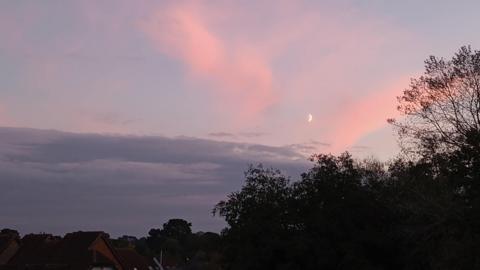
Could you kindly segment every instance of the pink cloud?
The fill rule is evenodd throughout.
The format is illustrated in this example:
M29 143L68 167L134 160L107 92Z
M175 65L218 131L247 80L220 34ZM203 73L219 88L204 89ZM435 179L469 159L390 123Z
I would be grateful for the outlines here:
M406 77L389 83L384 87L377 91L371 93L356 101L351 104L345 104L339 108L337 116L328 124L332 127L327 136L332 142L331 152L339 152L344 151L349 147L353 146L356 142L364 136L387 125L386 118L395 117L399 115L396 109L397 103L396 97L401 94L403 89L407 86L410 78Z
M290 142L295 141L301 144L308 144L312 141L319 141L326 144L311 144L312 149L306 149L305 154L309 155L320 152L329 152L337 154L349 150L354 145L363 144L363 140L368 136L390 127L387 121L388 118L400 116L396 109L397 105L397 96L401 95L402 91L409 85L409 81L410 76L406 75L405 76L385 82L379 86L372 87L373 89L359 97L352 96L342 101L333 102L334 108L327 110L325 114L320 113L322 106L326 106L328 102L321 103L310 111L306 108L303 113L297 114L293 123L288 123L289 128L288 132L280 133L281 138L284 142L290 138ZM377 152L382 149L376 149L382 142L376 141L374 145L369 145L369 151ZM381 139L390 143L394 140L394 132L392 129L391 137ZM313 113L313 120L311 123L307 122L308 113ZM382 136L388 136L388 132L383 132ZM323 99L328 101L330 97ZM373 142L369 139L369 143Z
M409 34L374 19L359 18L353 9L336 10L324 9L310 10L300 4L281 1L274 6L268 5L269 11L260 8L254 12L247 10L245 6L230 4L213 7L209 5L179 4L159 8L139 25L160 52L178 60L184 64L196 80L208 81L223 113L241 117L235 120L235 128L242 127L242 120L250 121L265 117L264 112L274 104L276 108L294 105L300 107L317 106L314 100L323 100L320 108L316 108L317 121L324 126L336 126L323 135L332 139L342 138L338 143L345 146L379 126L372 123L383 122L389 115L379 116L388 111L387 106L376 107L375 112L363 115L365 127L356 127L347 135L340 124L348 120L345 115L352 111L352 115L363 113L361 109L370 99L377 100L390 95L382 90L373 92L368 87L381 85L392 76L375 74L376 61L383 61L384 48L397 48ZM339 115L336 111L341 99L350 96L352 109ZM262 125L268 125L268 121L287 124L292 128L297 124L266 118ZM295 139L304 140L305 134L295 134ZM304 132L304 128L292 129L291 133ZM356 80L363 80L363 85L359 85ZM360 96L362 91L367 97ZM364 83L369 80L377 81Z
M199 10L191 6L181 6L159 9L148 19L140 23L141 28L154 43L157 49L164 53L180 60L187 66L193 76L207 81L213 86L214 94L219 96L220 104L223 110L233 105L241 120L247 121L273 103L275 99L274 90L272 84L272 71L266 58L253 47L249 46L245 43L238 43L233 46L220 36L212 31Z

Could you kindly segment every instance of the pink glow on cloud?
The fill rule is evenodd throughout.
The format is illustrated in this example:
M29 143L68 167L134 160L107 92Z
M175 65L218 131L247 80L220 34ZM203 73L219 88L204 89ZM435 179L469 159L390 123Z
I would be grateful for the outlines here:
M362 145L362 140L371 135L390 126L387 122L387 119L393 117L399 117L399 113L396 109L397 103L397 98L408 85L410 76L406 75L404 77L387 82L359 98L352 98L342 103L335 103L336 108L325 115L313 113L313 120L310 124L307 120L307 116L309 112L305 111L302 119L297 123L292 124L290 128L292 132L298 132L294 135L293 140L315 148L316 149L307 149L304 154L308 155L321 152L338 154L345 151L351 151L354 146ZM394 139L390 137L386 138L382 137L383 140L389 143ZM311 143L313 141L321 142L329 145ZM378 145L383 143L377 140ZM392 137L394 133L392 129Z
M227 42L218 35L211 31L204 19L193 6L174 6L166 9L159 9L147 20L140 23L141 27L161 52L181 60L189 69L193 76L203 79L211 83L224 109L230 106L235 106L240 117L239 121L249 120L274 102L275 98L272 82L272 72L265 58L253 48L240 43L235 46L227 46Z
M386 119L400 115L396 109L397 102L396 97L400 95L402 91L409 84L409 77L404 78L388 84L380 90L366 96L352 104L349 104L339 109L339 114L330 124L332 128L328 136L333 143L331 148L332 152L340 152L345 151L347 147L351 147L362 137L387 125Z

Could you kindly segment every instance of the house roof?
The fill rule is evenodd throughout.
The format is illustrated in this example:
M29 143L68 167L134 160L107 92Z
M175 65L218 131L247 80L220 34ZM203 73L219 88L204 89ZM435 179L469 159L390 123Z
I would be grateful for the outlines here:
M75 232L66 234L62 240L57 245L53 257L53 261L55 261L72 266L76 269L85 269L94 264L112 264L113 262L99 253L94 254L94 252L91 248L92 245L97 239L102 237L106 239L107 235L102 232Z
M0 235L0 254L9 246L11 242L16 240L15 236L9 235Z
M99 239L104 239L112 253L116 252L109 246L107 241L108 235L102 232L75 232L67 234L62 238L44 234L36 234L26 235L21 241L21 247L15 256L9 261L9 265L15 266L23 268L27 266L31 269L58 269L67 268L73 270L80 269L84 270L93 265L115 265L115 262L106 257L99 252L95 252L92 248L92 244Z
M135 269L140 270L147 270L149 269L149 265L146 258L137 253L134 249L128 248L124 248L120 249L116 249L116 253L118 254L120 261L121 264L124 269L125 270L133 270Z
M40 265L45 264L51 260L55 246L58 242L60 238L47 234L31 234L24 236L21 240L21 247L8 263L12 265Z

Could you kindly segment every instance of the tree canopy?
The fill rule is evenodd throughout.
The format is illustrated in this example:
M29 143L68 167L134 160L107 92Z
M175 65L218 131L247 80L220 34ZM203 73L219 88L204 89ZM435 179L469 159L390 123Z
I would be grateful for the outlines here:
M398 109L404 117L398 120L394 119L388 120L398 128L399 135L405 149L412 150L426 154L450 152L467 148L479 149L478 136L480 132L480 51L472 50L470 46L464 46L449 60L432 56L425 61L425 74L417 78L413 78L409 88L405 89L402 96L398 97Z

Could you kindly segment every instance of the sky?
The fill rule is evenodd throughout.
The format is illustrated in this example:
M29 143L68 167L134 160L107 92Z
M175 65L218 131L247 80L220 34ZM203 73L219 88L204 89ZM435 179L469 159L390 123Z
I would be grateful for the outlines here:
M0 227L14 227L23 232L49 232L61 234L70 231L100 229L115 234L145 235L150 227L159 227L170 218L179 217L191 220L194 230L220 231L225 225L220 218L211 216L211 210L217 202L241 187L243 172L249 163L261 163L279 168L294 179L311 165L305 158L314 153L338 153L348 151L358 158L373 156L381 160L393 158L398 152L395 133L386 122L386 118L397 117L396 98L407 87L411 78L423 74L423 60L430 55L449 57L464 44L480 49L478 1L383 1L379 0L323 1L262 0L258 1L128 1L118 0L90 1L29 0L16 1L0 0L0 187Z

